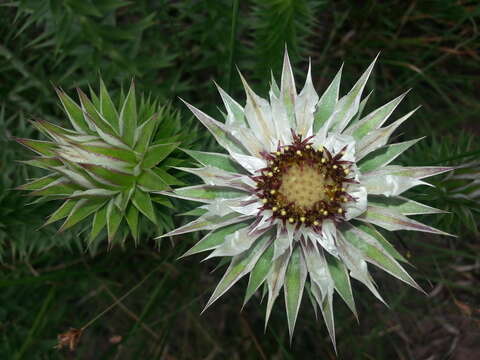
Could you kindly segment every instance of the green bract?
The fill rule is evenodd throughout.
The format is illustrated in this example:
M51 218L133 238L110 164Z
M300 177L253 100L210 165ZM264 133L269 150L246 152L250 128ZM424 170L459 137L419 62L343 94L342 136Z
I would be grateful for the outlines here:
M158 223L153 201L169 206L168 200L151 193L169 189L169 185L181 183L167 172L165 160L178 145L177 137L164 137L156 135L162 122L169 115L170 107L159 107L155 101L143 97L137 102L133 81L126 96L122 95L118 107L114 103L108 93L102 80L98 96L92 90L90 98L78 88L79 105L63 91L57 88L57 93L73 129L67 129L43 120L34 121L33 125L51 141L16 139L21 143L39 155L25 163L48 170L49 174L21 186L20 189L32 191L32 195L39 196L41 200L61 199L66 201L48 218L46 225L65 218L60 231L70 228L92 214L93 218L91 227L90 240L94 240L106 226L109 243L114 239L124 240L130 233L136 241L139 233L139 218L141 213L154 224Z

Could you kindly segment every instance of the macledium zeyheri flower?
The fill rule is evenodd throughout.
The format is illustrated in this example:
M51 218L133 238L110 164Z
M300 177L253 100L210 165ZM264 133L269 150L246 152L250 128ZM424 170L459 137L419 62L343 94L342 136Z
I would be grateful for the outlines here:
M256 95L242 76L247 98L245 107L241 106L219 87L220 94L226 107L225 123L217 121L191 105L186 104L194 114L208 129L228 154L187 151L203 167L182 169L199 176L205 184L181 188L166 193L172 196L204 203L190 214L199 214L197 219L163 236L169 236L202 230L209 231L185 256L213 249L209 257L231 257L230 265L207 304L207 308L241 278L249 273L245 302L264 284L268 293L266 319L267 323L273 305L283 287L289 331L292 336L305 285L309 287L313 304L319 306L331 338L335 344L332 298L335 290L356 315L356 311L349 277L361 282L379 299L383 301L369 273L367 263L371 263L414 287L420 288L399 263L403 258L382 236L373 225L392 231L411 230L440 234L445 233L411 219L407 215L439 213L441 211L399 196L413 186L425 184L421 179L450 170L445 167L403 167L389 164L419 139L387 145L389 137L414 111L407 114L386 127L382 126L403 98L404 94L363 117L360 113L365 101L361 102L362 93L375 62L371 64L350 91L342 98L338 98L341 70L321 97L313 87L310 68L303 89L297 93L289 58L285 52L280 89L272 79L269 101Z

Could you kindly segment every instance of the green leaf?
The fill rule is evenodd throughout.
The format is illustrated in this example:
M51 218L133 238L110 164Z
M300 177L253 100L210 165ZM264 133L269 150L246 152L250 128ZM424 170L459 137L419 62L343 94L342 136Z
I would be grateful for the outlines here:
M268 247L272 241L268 239L266 234L258 239L254 245L249 249L240 254L233 257L229 266L206 305L204 311L216 301L221 296L233 286L238 280L252 270L258 259Z
M104 118L109 122L113 129L115 129L117 133L120 133L119 120L117 111L113 102L108 92L102 79L100 79L100 111Z
M119 122L121 136L125 143L131 147L134 147L135 135L137 127L137 113L136 104L135 87L133 79L131 85L124 102L120 113Z
M115 206L115 202L114 199L111 199L108 204L107 209L107 216L106 214L107 221L108 241L111 242L115 236L123 217L119 209Z
M126 219L128 224L131 231L131 233L135 241L137 241L139 232L138 223L139 212L137 208L132 204L128 207L126 214Z
M133 196L132 200L137 209L141 212L149 219L154 223L156 224L157 222L156 216L154 210L152 202L149 194L144 192L140 189L136 189Z
M44 226L52 223L64 218L68 216L77 202L77 200L66 200L48 219L45 223Z
M274 251L274 246L272 245L264 252L258 260L250 274L249 280L243 304L245 305L262 284L264 283L270 270L272 266L272 262Z
M290 338L292 338L300 304L302 299L307 274L307 270L305 262L302 257L300 247L298 245L293 251L289 262L285 277L284 290L288 324L289 328Z
M108 169L104 167L99 165L89 164L79 164L89 175L97 181L106 185L125 187L129 187L133 185L135 181L135 177L133 175L124 173L113 169Z
M73 226L91 214L99 209L104 205L106 201L104 199L103 201L82 199L75 204L68 217L59 230L61 232Z
M107 206L102 206L101 210L96 211L94 217L92 225L92 228L90 236L90 242L91 242L97 237L100 232L105 226L107 223Z
M152 201L159 204L169 208L171 209L175 209L174 205L171 202L166 196L152 196L151 194L151 197Z
M373 225L366 223L355 222L355 227L371 236L375 238L378 242L389 255L398 260L407 263L409 263L384 237Z
M313 127L316 134L319 130L326 122L333 112L338 99L342 70L343 66L342 66L329 86L320 98L317 104L316 111L314 115L314 122Z
M68 183L57 183L59 184L48 186L47 186L39 190L35 191L30 194L33 196L54 196L67 197L72 194L76 191L81 189L81 188L74 184Z
M118 160L132 164L136 164L138 161L134 153L130 150L109 146L95 146L83 144L78 144L77 146L89 152L106 156L114 160Z
M214 153L198 151L193 150L181 149L183 151L199 162L201 164L205 166L209 165L223 170L235 173L244 173L240 166L227 155L226 154Z
M86 121L85 121L82 109L65 93L61 89L55 89L60 100L69 119L76 131L85 134L90 134L91 131Z
M142 191L143 190L147 192L169 190L171 188L164 182L162 178L158 176L155 172L149 169L145 169L137 179L137 185L142 187Z
M394 197L389 197L369 195L368 202L372 205L384 207L395 211L405 215L435 214L440 213L446 213L445 211L428 206L406 198L400 196Z
M361 96L378 57L378 55L373 61L348 93L337 102L330 120L330 128L327 130L335 130L339 132L343 131L353 117L357 114L361 100Z
M378 108L350 127L345 133L354 137L356 141L360 140L368 134L369 132L382 126L385 122L390 116L406 95L406 92L382 106Z
M421 289L400 264L399 264L386 252L384 248L378 245L375 239L366 233L357 229L350 225L345 232L343 231L344 238L354 246L361 251L366 261L370 262L387 272L408 284L420 290Z
M344 263L332 256L327 253L324 253L325 257L327 261L330 274L334 282L335 289L350 309L354 315L358 318L350 281L350 277L348 273L348 270Z
M182 257L188 256L202 252L215 249L219 246L225 241L225 237L232 233L249 225L243 221L242 223L233 224L211 232L209 233L196 244L185 253Z
M30 139L16 138L15 140L19 143L23 145L33 151L41 155L48 156L56 156L56 154L55 150L58 146L54 143L46 141L34 140Z
M175 189L173 193L168 193L168 195L175 197L188 200L209 203L213 200L217 198L231 199L238 197L245 196L246 193L244 191L233 189L226 189L212 186L208 185L197 185L181 188Z
M383 166L387 165L402 153L419 141L423 138L421 138L412 140L399 143L392 144L381 148L370 153L359 162L359 168L362 173L372 171Z
M155 133L156 127L158 124L158 114L154 114L139 127L136 130L136 141L135 150L141 154L146 152L150 144L151 140Z
M37 157L31 160L21 161L19 162L32 166L45 169L49 169L53 167L58 167L63 165L63 164L58 158L48 157L50 158Z
M163 168L156 167L152 169L167 185L178 185L182 186L186 184L185 183L166 172Z
M44 188L56 181L60 178L57 174L50 174L48 175L34 180L28 183L21 185L16 188L19 190L39 190Z
M114 130L108 122L103 117L95 106L81 89L77 89L80 100L86 121L91 121L97 129L99 129L103 132L112 136L116 136L117 135Z
M180 143L171 143L169 144L159 144L151 146L147 151L144 159L142 165L143 168L151 168L155 166L168 156Z
M373 206L369 205L364 213L356 218L358 220L377 225L387 230L392 231L402 230L419 231L443 235L452 235L423 224L407 217L398 212L386 208Z

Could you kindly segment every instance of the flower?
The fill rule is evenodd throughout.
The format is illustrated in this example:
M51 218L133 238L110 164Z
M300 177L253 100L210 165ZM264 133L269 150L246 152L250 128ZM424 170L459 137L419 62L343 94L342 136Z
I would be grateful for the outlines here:
M33 196L39 196L41 201L63 199L63 203L47 220L46 225L66 218L59 230L62 231L71 227L93 214L90 236L90 241L96 239L103 229L107 229L109 244L116 238L123 242L129 234L137 241L139 232L139 222L143 215L155 224L159 224L152 201L157 201L168 206L168 200L152 193L169 189L171 185L180 183L175 178L166 172L166 167L163 162L179 143L171 140L171 134L156 134L159 127L165 119L172 120L169 116L169 106L158 106L157 102L143 97L137 100L133 81L126 96L122 94L118 108L114 103L108 93L102 80L98 96L92 91L90 98L78 88L80 105L58 88L57 93L73 129L67 129L43 120L34 121L33 125L51 140L15 139L40 156L25 162L30 165L48 170L49 174L18 187L22 190L31 190ZM169 128L173 129L175 124L170 122Z
M242 76L247 98L245 107L241 106L219 87L219 91L227 110L225 123L217 121L191 105L187 105L194 114L208 129L229 155L188 150L188 153L203 166L198 168L180 168L200 177L205 184L180 188L165 194L176 197L205 203L190 214L200 215L197 219L163 236L168 236L203 230L211 231L184 255L214 250L208 257L231 257L230 264L207 304L207 308L246 274L250 275L244 302L248 301L263 283L268 291L266 325L275 301L283 287L290 336L292 336L305 285L309 287L315 304L319 306L333 343L335 339L332 302L334 289L356 315L355 305L349 277L361 282L379 299L383 301L368 271L367 262L379 267L415 288L420 289L399 263L403 258L372 225L391 231L412 230L441 234L445 233L408 218L407 215L438 213L442 211L400 197L401 193L412 187L425 184L421 179L450 170L445 167L404 167L389 164L419 139L386 145L389 137L415 110L385 127L381 127L403 98L404 94L363 117L359 115L366 101L360 99L375 62L374 60L348 94L338 100L341 70L320 98L313 87L310 67L303 90L297 93L289 57L285 52L280 89L272 79L269 102L255 94Z

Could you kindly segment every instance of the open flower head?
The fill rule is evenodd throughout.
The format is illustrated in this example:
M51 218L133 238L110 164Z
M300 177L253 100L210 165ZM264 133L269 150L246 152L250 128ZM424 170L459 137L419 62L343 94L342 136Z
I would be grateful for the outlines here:
M116 240L124 241L129 234L137 241L142 217L146 217L160 229L163 225L157 217L153 203L157 201L168 206L169 202L163 197L153 194L153 192L169 189L170 185L182 183L166 172L165 160L178 145L176 137L169 133L159 134L165 119L172 120L172 112L168 106L160 106L148 97L137 98L133 81L127 94L121 94L118 107L108 93L103 81L100 81L100 90L98 95L91 91L90 98L78 88L79 105L63 91L57 88L57 93L72 128L65 128L43 120L34 121L33 125L43 134L47 136L49 140L18 139L16 140L39 155L25 163L47 170L48 174L19 187L19 189L32 191L31 195L39 197L39 201L62 199L64 203L46 220L48 224L64 219L60 230L66 230L92 215L90 241L98 239L102 230L106 228L109 242ZM173 129L175 120L170 122L169 127Z
M382 127L406 94L400 96L362 118L360 113L365 104L362 94L375 62L371 64L349 92L338 99L341 69L321 97L313 87L310 68L303 88L298 94L287 52L284 61L280 87L272 80L268 100L256 95L242 76L246 94L246 105L242 107L219 87L220 94L226 107L225 122L219 122L191 105L187 105L197 118L205 125L228 154L188 151L202 166L198 168L182 168L202 178L204 184L176 189L169 195L204 203L191 213L200 215L197 219L165 235L169 236L202 230L210 231L186 255L213 250L209 257L231 257L230 265L208 302L207 308L241 278L249 273L245 304L263 284L268 292L266 324L273 305L283 287L289 330L292 337L305 286L309 287L312 303L318 305L334 344L333 295L335 291L357 315L349 277L359 280L379 299L383 302L366 264L371 263L414 287L420 288L399 263L404 260L372 225L391 231L410 230L441 234L442 232L411 219L407 215L440 213L441 211L399 196L411 187L426 184L421 179L450 170L444 167L403 167L389 164L398 156L420 139L386 145L390 136L415 110L386 126Z

